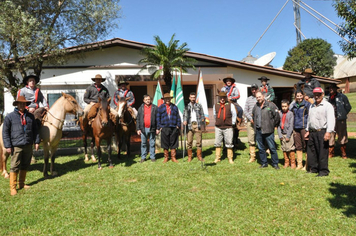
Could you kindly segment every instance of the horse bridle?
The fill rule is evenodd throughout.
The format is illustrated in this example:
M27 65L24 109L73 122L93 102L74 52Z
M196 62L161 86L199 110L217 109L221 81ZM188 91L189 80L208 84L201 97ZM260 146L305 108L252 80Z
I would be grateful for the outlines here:
M119 124L123 125L124 126L128 126L133 122L133 118L131 116L131 120L127 123L126 123L122 121L121 120L120 118L119 120ZM123 112L124 114L127 110L127 105L128 107L127 103L124 110L123 108ZM121 119L124 120L124 118Z

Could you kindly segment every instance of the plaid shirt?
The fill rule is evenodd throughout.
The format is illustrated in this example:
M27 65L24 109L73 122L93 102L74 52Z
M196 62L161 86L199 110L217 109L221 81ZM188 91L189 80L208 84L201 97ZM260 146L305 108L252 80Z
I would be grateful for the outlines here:
M178 110L177 106L173 104L170 105L171 110L171 114L169 118L167 112L166 108L166 104L162 104L158 109L156 119L157 124L157 128L158 130L162 128L173 127L181 127L181 121Z

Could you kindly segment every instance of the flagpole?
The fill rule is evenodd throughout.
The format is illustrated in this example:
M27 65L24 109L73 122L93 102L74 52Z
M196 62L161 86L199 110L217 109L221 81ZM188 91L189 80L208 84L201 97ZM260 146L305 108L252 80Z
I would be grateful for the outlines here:
M198 88L200 76L200 73L201 71L199 66L198 78L197 81L196 94L197 96L198 92Z

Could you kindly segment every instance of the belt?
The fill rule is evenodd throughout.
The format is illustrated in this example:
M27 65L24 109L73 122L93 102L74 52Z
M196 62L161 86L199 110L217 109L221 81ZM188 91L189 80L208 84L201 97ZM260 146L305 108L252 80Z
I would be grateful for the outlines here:
M195 121L190 122L193 124L191 125L195 125L199 124Z
M309 132L314 132L325 131L326 129L327 128L323 128L321 129L310 129Z

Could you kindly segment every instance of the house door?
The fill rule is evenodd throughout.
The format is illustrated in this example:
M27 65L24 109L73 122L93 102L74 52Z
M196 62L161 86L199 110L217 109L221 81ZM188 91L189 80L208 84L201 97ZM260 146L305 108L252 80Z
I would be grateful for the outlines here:
M135 102L133 106L134 107L138 110L138 109L141 105L143 102L143 96L147 94L147 86L132 86L131 84L130 89L133 93L135 97Z

